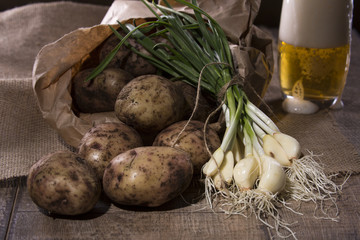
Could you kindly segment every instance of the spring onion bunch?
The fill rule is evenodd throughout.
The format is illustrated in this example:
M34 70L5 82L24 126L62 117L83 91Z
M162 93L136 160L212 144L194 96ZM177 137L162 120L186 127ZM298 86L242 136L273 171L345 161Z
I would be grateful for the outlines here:
M270 227L277 229L282 226L293 234L287 224L279 218L277 209L280 202L287 207L284 199L289 198L300 200L317 202L328 199L334 201L333 195L340 189L325 175L321 166L316 162L311 154L300 159L301 151L299 142L294 138L281 132L272 120L248 99L239 81L234 80L238 76L227 38L219 24L210 16L197 6L196 0L190 3L184 0L175 0L193 9L193 15L188 14L174 10L165 0L165 6L141 1L151 10L155 18L140 25L119 23L121 29L128 34L124 37L112 27L114 32L119 38L119 44L95 70L89 78L93 77L103 70L123 44L149 61L161 71L176 79L180 79L207 92L215 98L220 98L219 104L225 116L226 128L221 145L215 152L211 153L209 160L203 167L202 171L205 176L205 194L211 207L216 202L221 203L221 208L230 213L236 214L255 213L258 218ZM139 52L126 41L129 36L133 38L148 51L150 55ZM159 43L153 39L160 36L168 41ZM271 224L265 217L271 217L275 223Z

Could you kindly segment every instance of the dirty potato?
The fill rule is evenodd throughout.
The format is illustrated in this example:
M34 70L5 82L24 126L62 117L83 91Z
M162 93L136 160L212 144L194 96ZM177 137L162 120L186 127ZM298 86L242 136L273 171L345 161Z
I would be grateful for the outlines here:
M185 103L186 108L184 108L186 118L190 117L195 107L197 99L197 89L186 82L180 81L173 82L183 93L185 100L186 105ZM215 108L211 102L206 99L201 91L198 100L198 104L193 116L192 117L193 120L197 120L205 122L208 117Z
M199 121L191 120L185 129L183 128L188 121L181 121L173 124L168 127L160 132L156 137L153 143L153 146L172 146L181 149L190 154L191 158L194 168L194 174L200 174L202 166L208 161L210 157L205 145L204 136L204 123ZM221 141L216 131L211 128L212 127L207 127L206 137L207 141L207 146L210 152L214 152L221 144ZM182 130L184 130L180 136L179 135Z
M183 119L184 115L184 111L183 111L185 102L184 97L177 87L169 80L163 77L155 75L146 75L135 78L131 81L122 89L117 98L115 105L115 112L118 119L142 133L151 133L158 132L173 123Z
M118 95L121 90L133 77L133 75L119 68L107 68L102 71L98 76L93 79L89 81L85 81L90 74L93 69L87 69L83 70L76 74L72 82L72 96L75 107L81 112L85 113L89 113L104 112L113 111L116 99Z
M142 146L143 145L142 140L140 136L137 131L123 123L119 122L110 122L106 123L99 124L93 127L85 134L81 140L78 151L80 156L85 159L88 164L94 168L96 172L99 179L102 179L105 168L113 158L119 154L131 149Z
M122 45L119 50L111 61L108 66L114 67L121 68L135 76L137 76L156 73L156 68L149 62L145 59L139 55L133 52L128 48L124 45ZM100 51L100 61L103 61L110 52L117 46L120 41L118 37L113 34L105 41ZM126 39L130 44L133 47L138 51L144 54L150 55L141 44L137 43L135 39L131 38ZM123 32L120 33L124 36L126 35Z
M104 192L111 200L119 204L128 205L135 205L151 207L159 206L175 198L187 188L191 181L193 173L193 169L189 154L181 150L169 147L156 147L148 146L133 149L119 155L113 159L105 170L103 180Z
M91 210L95 205L100 197L101 189L101 184L92 168L86 164L86 161L73 152L59 151L43 157L31 167L27 180L27 189L32 200L35 204L51 213L63 215L76 215L85 213Z
M114 34L112 34L105 40L101 46L99 53L99 61L102 62L119 43L120 41L118 37ZM124 64L126 62L126 58L131 54L131 50L128 48L123 44L118 50L114 57L110 61L107 66L109 67L116 68L121 68ZM122 30L120 33L121 35L125 36L125 35Z

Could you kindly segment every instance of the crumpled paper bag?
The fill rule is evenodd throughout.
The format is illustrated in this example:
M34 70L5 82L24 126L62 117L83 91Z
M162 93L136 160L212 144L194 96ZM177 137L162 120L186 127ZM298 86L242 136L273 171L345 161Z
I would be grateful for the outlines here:
M33 89L42 115L49 125L55 129L65 142L74 147L78 147L80 141L83 135L95 124L110 121L119 121L113 112L107 112L91 114L80 113L76 114L73 110L71 92L71 80L79 70L82 64L92 58L96 49L112 32L108 25L115 24L117 20L123 22L135 19L146 19L154 16L141 1L132 0L115 0L111 6L100 24L89 28L80 28L65 35L56 41L43 47L36 57L33 69ZM231 47L240 76L245 77L247 82L245 89L251 99L257 99L255 95L263 96L271 79L274 63L272 47L272 37L252 24L260 7L260 0L198 0L199 7L215 18L222 27L232 43ZM191 9L183 6L173 5L177 10L193 13Z

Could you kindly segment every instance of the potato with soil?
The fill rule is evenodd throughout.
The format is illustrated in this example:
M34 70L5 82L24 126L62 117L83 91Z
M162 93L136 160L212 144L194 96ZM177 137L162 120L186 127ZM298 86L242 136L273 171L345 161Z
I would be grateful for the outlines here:
M89 113L104 112L113 111L116 99L118 95L121 90L129 81L133 79L133 75L119 68L107 68L102 71L98 76L93 79L89 81L85 81L88 76L89 76L93 69L87 69L83 70L76 74L72 82L72 96L75 107L81 112L85 113Z
M85 159L88 164L95 169L96 172L99 179L102 179L104 171L106 167L115 156L126 151L143 145L141 137L137 131L123 123L119 122L108 122L99 124L93 127L85 134L81 140L78 151L80 156Z
M173 199L183 192L189 185L192 179L193 169L189 154L179 149L168 147L156 147L148 146L133 149L119 155L114 158L105 170L103 180L104 192L110 199L116 203L126 205L134 205L152 207L159 206Z
M163 77L155 75L144 75L134 79L125 86L118 95L115 105L115 113L119 120L133 127L141 133L156 133L173 123L183 119L184 115L184 106L185 102L184 97L179 89L169 80Z
M188 121L181 121L173 124L168 127L160 132L156 137L154 141L153 146L172 146L181 149L190 154L194 169L194 174L200 174L202 166L208 161L210 157L207 151L204 139L204 123L199 121L191 120L185 129L183 128ZM214 152L221 144L221 141L216 131L208 126L206 134L207 144L210 152ZM184 129L184 130L179 137L179 133ZM174 144L175 140L177 142Z
M139 76L148 74L152 74L156 73L156 68L149 62L145 59L139 55L133 52L128 48L124 45L122 45L119 50L114 57L110 62L108 66L114 67L121 68L135 76ZM101 48L100 53L100 61L103 61L110 52L117 46L120 41L118 37L113 34L106 40ZM137 43L135 39L131 38L126 39L135 49L144 54L150 55L141 44ZM122 34L124 37L125 35L123 32Z
M197 95L197 89L192 86L189 84L183 81L177 81L173 83L182 91L185 99L186 107L184 110L186 113L186 118L190 117L195 107ZM197 120L205 122L208 117L210 114L216 107L212 106L214 105L204 97L203 93L200 92L198 103L196 110L192 118L193 120Z
M118 37L114 34L112 34L104 41L100 49L99 54L99 62L102 62L119 43L120 41ZM107 66L109 67L116 68L121 68L121 67L125 62L126 58L131 54L131 50L123 44L119 49L115 55L111 60ZM125 35L122 31L122 36L126 36Z
M101 184L92 168L86 164L85 160L78 156L75 152L59 151L54 153L47 155L42 158L30 168L29 174L27 180L27 188L30 196L35 204L51 213L63 215L77 215L85 213L93 209L100 196L101 190Z

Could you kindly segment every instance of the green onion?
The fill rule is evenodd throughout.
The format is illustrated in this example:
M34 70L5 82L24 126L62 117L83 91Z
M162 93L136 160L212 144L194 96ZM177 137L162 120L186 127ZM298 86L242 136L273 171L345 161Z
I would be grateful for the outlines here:
M147 22L137 26L133 24L123 24L119 22L120 28L128 34L124 37L113 28L114 34L118 37L120 42L104 61L97 67L89 78L93 78L103 70L123 44L146 59L160 70L176 79L180 79L194 86L199 86L215 98L220 99L226 122L226 130L220 146L212 155L202 169L205 176L205 193L212 207L212 202L219 194L226 200L223 206L230 206L229 213L242 213L248 208L252 209L261 220L268 225L263 216L272 217L276 224L276 229L280 226L293 233L278 217L276 208L272 201L284 202L276 196L284 192L294 199L310 199L314 201L323 201L326 194L332 202L333 189L327 189L334 186L331 181L327 179L312 157L306 156L300 160L300 144L296 139L281 132L274 122L256 106L250 102L241 85L234 81L238 77L227 38L219 24L210 16L197 6L196 0L189 2L182 0L175 0L192 9L193 15L176 11L164 0L166 7L142 0L154 15L157 20ZM148 51L150 55L140 53L127 42L128 37L133 38ZM151 39L156 36L160 36L168 40L169 44L157 43ZM293 193L289 190L289 186L297 190ZM311 194L317 189L322 192L317 194ZM244 153L239 152L244 147ZM153 9L159 10L160 14Z

